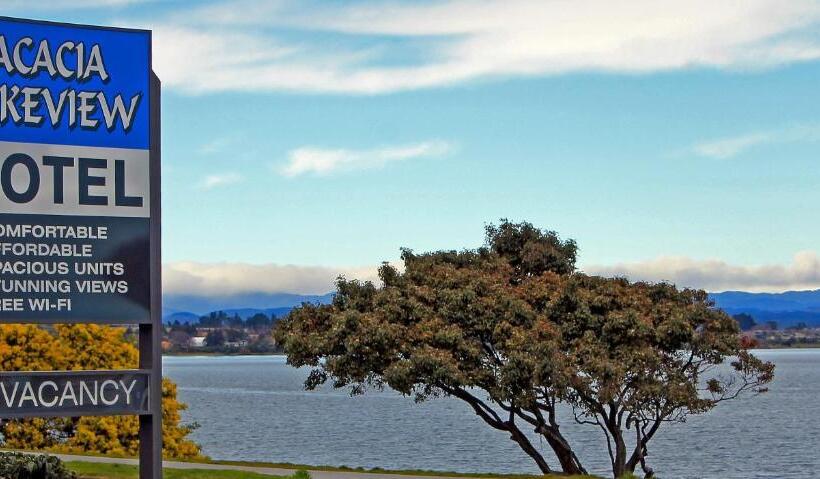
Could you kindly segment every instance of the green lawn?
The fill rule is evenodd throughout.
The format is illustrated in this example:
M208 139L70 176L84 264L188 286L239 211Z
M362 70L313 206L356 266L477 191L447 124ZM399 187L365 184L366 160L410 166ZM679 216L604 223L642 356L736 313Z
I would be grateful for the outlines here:
M196 469L187 470L173 469L164 469L164 478L169 479L269 479L273 478L286 479L310 479L310 475L304 471L298 471L290 476L273 476L241 471L227 471ZM82 479L138 479L138 471L137 466L113 464L104 464L74 461L65 463L71 470L77 472ZM479 477L501 479L596 479L592 476L567 476L561 475L545 476L501 475L483 474L457 475L453 474L452 477L471 478ZM433 475L437 473L429 471L400 471L399 477L404 474ZM354 472L364 472L366 471L344 468L327 468L318 469ZM368 472L394 473L397 471L368 470ZM263 464L245 463L240 464L250 466L255 465L260 466Z
M281 477L287 479L311 479L308 470L339 472L374 473L395 475L399 479L404 475L425 476L433 476L456 479L603 479L599 476L587 475L566 475L559 473L548 475L509 474L489 473L461 473L445 471L417 470L390 470L386 469L337 466L310 465L287 463L212 460L208 458L181 460L189 464L212 464L283 469L297 471L293 476L275 476L236 471L190 470L165 469L165 477L172 479L202 478L211 479L252 479ZM71 461L66 463L83 478L95 478L114 479L138 477L136 466L102 464L79 461ZM99 456L93 453L88 456Z
M309 465L289 463L233 461L203 459L190 461L211 464L238 465L242 466L278 468L282 469L323 471L373 473L397 475L432 476L459 479L565 479L602 479L597 476L574 475L570 476L562 474L546 475L539 475L491 473L462 473L446 471L425 470L417 469L402 470L340 466Z
M136 466L113 464L108 464L77 462L67 462L67 466L82 478L109 479L138 479L138 470ZM220 471L197 469L186 470L174 469L165 469L163 477L167 479L269 479L278 477L247 472L237 471ZM309 475L303 472L298 472L287 479L308 479Z

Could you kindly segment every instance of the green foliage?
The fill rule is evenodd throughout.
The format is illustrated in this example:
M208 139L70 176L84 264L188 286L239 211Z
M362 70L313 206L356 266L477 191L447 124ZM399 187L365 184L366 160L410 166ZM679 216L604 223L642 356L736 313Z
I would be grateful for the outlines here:
M760 393L772 378L773 366L754 357L739 340L737 322L712 305L704 291L675 288L672 284L631 283L625 279L590 276L575 271L576 247L574 241L563 241L552 231L540 231L531 224L503 222L498 226L487 226L487 245L476 250L442 251L420 254L403 250L403 272L385 263L380 270L381 285L340 279L332 305L306 304L292 311L275 332L292 365L314 367L305 385L312 389L326 382L360 395L370 387L388 386L419 401L444 395L464 400L489 426L507 433L546 473L555 470L523 432L532 429L552 448L564 473L585 473L585 469L559 424L559 404L573 411L574 421L594 427L606 436L614 478L644 466L649 442L663 423L684 421L688 415L706 412L719 403L746 393ZM731 358L729 366L721 377L711 378L707 373Z
M198 325L202 327L215 328L228 327L236 329L244 328L260 330L270 328L277 319L274 315L268 316L263 313L257 313L244 321L236 312L232 317L223 311L217 311L208 314L199 318ZM179 322L175 321L176 326L182 326Z
M552 272L558 274L568 274L574 272L577 253L577 244L572 240L562 241L555 231L543 231L526 222L517 224L502 219L501 225L496 226L491 224L486 227L487 246L497 255L504 258L509 265L514 269L514 276L520 279L529 275L536 275L546 272Z
M0 452L0 479L76 479L76 474L68 469L58 458L52 456L40 455L32 455L13 452Z
M206 346L211 347L220 347L224 345L226 341L226 337L224 332L221 328L208 333L205 339Z
M274 476L244 471L197 469L181 469L165 468L162 475L166 479L269 479L273 478L286 479L310 479L310 475L305 471L297 471L293 476ZM69 462L68 466L84 478L119 479L137 479L139 476L137 467L129 465L93 463L87 462Z

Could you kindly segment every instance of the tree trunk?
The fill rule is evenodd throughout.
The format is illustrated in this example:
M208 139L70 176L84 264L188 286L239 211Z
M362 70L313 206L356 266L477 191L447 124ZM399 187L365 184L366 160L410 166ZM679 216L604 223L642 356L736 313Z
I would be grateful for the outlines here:
M563 472L569 474L586 474L587 472L565 438L560 432L557 425L543 424L537 428L535 432L541 434L545 439L555 454L561 466Z
M473 408L475 413L493 428L510 433L510 439L517 443L522 450L533 459L543 474L549 474L554 472L542 455L533 445L523 432L517 427L512 418L508 421L504 421L490 408L477 398L465 390L458 388L449 387L443 384L439 384L439 387L446 392L466 402Z
M548 474L553 472L542 455L532 444L523 432L514 425L510 425L509 431L511 434L510 439L517 443L521 449L533 459L543 474Z
M607 425L615 443L615 454L613 466L613 475L615 479L621 478L625 473L634 471L634 465L631 469L627 467L627 448L621 429L616 425L611 423Z
M586 470L582 466L574 453L563 438L557 438L547 434L543 434L545 438L555 454L562 468L562 471L567 474L586 474Z
M626 470L626 457L625 445L622 439L616 439L616 447L615 462L613 465L613 474L615 479L619 479L625 474Z

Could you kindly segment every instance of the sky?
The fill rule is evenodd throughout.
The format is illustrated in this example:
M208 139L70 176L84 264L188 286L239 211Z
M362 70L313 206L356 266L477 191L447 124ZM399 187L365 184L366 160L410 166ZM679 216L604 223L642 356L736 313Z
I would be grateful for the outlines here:
M163 241L165 289L169 293L255 292L326 293L337 274L370 280L380 261L397 261L401 246L420 251L476 247L482 244L484 224L504 218L528 221L579 242L579 268L586 272L673 283L710 290L777 291L820 288L820 156L820 1L751 0L740 2L638 0L627 2L573 0L527 1L100 0L0 0L2 16L153 29L154 68L163 83Z

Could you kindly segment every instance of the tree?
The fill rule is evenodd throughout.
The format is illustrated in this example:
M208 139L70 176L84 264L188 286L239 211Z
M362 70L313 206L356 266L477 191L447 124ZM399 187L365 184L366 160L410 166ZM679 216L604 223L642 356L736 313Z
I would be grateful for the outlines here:
M97 325L56 325L51 332L34 325L0 324L0 371L32 371L114 369L135 369L138 364L138 351L124 329ZM71 453L86 452L105 454L136 455L139 447L139 422L136 416L113 416L109 417L58 418L54 419L40 418L6 421L0 425L4 448L48 450ZM164 456L172 458L191 458L200 456L200 448L187 437L195 427L181 424L180 412L187 407L176 398L176 386L169 379L163 379L162 395Z
M807 323L803 321L801 321L797 323L786 328L786 329L798 331L802 331L808 329L809 329L809 327Z
M183 330L172 330L168 336L170 341L174 347L179 348L189 348L192 336L192 335L187 332Z
M266 330L270 328L272 323L272 319L263 313L257 313L252 316L246 320L246 326L251 329L258 331Z
M742 331L746 331L750 330L756 326L757 324L753 317L746 313L740 313L732 316L737 322L739 326Z
M248 345L249 352L254 353L266 353L277 352L278 350L275 343L273 339L270 335L259 335L259 337Z
M199 322L202 327L218 328L223 326L228 319L227 315L223 310L218 312L211 312L209 315L200 317Z
M227 326L233 328L242 328L244 324L244 322L242 318L236 313L235 312L234 316L230 317L227 322Z
M224 346L226 341L225 334L222 329L217 329L219 330L210 331L206 336L204 341L206 346L211 347L219 347Z
M225 342L236 342L248 339L248 333L241 329L225 329L224 332Z
M382 286L339 278L332 305L302 304L280 323L275 332L292 366L313 368L304 386L310 390L330 381L335 388L349 387L352 394L363 394L368 388L388 386L419 401L444 395L463 400L488 425L507 434L546 474L557 469L532 442L526 430L534 431L553 450L563 473L586 473L585 467L560 425L566 419L598 429L606 438L613 475L617 477L633 472L639 465L651 476L646 460L651 440L664 423L684 421L689 414L701 413L742 394L763 392L773 375L773 366L754 357L741 345L736 321L712 305L704 291L677 289L669 284L632 283L624 279L589 276L575 271L576 247L573 241L562 241L555 232L539 230L528 223L514 224L505 220L498 226L487 226L487 244L479 249L418 254L403 249L404 272L384 263L379 272ZM730 368L718 377L708 372L731 357Z
M189 335L189 336L193 336L196 332L196 327L192 324L186 321L185 323L181 323L176 319L172 325L171 324L170 331L171 333L176 332L183 332Z

